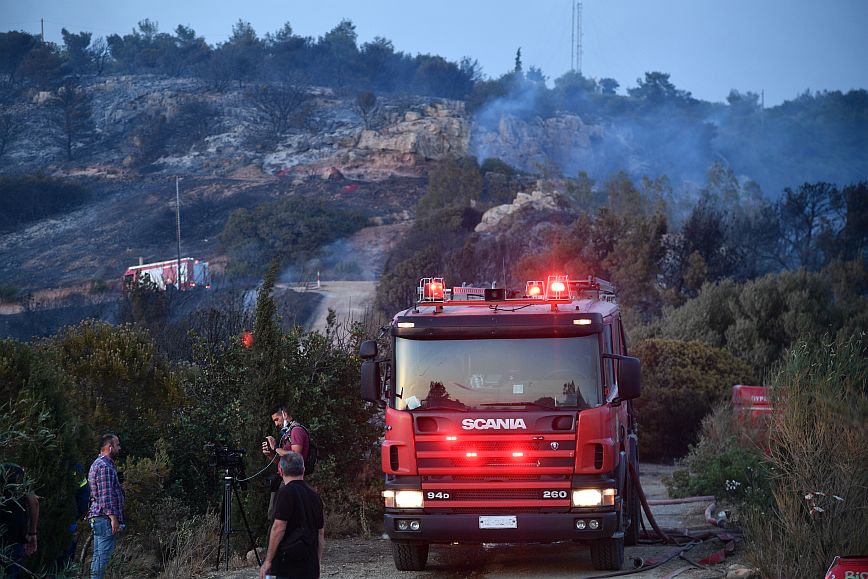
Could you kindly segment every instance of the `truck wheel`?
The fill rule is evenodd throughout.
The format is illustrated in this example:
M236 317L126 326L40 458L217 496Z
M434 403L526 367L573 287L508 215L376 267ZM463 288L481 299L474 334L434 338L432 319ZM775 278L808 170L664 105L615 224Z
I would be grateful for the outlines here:
M395 564L397 570L406 571L423 571L426 565L429 551L429 544L420 544L398 543L393 541L391 544L393 557Z
M590 546L592 563L596 570L620 570L624 561L624 542L622 538L613 538L593 542Z

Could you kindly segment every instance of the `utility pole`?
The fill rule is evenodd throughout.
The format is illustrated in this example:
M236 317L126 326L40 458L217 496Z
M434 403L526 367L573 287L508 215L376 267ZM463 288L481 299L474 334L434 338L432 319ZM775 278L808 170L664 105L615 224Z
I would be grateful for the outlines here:
M41 28L41 41L43 45L44 43L44 18L40 18Z
M180 217L180 208L179 185L180 177L176 176L176 219L177 241L177 289L181 290L181 240Z

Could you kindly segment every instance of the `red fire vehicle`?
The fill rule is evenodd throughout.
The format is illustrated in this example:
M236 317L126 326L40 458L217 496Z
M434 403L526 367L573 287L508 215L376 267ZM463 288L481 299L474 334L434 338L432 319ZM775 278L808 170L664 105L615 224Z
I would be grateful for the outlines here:
M759 386L735 385L732 389L732 402L737 421L741 427L750 437L756 443L760 446L767 449L769 421L773 411L769 398L768 387Z
M200 287L210 288L211 281L208 263L189 257L147 264L141 264L129 267L123 275L123 288L128 291L137 285L149 281L154 284L158 289L163 290L170 286L184 290Z
M385 484L385 529L392 542L393 557L398 570L420 570L425 567L430 543L529 543L571 541L589 544L596 569L621 569L625 545L637 542L641 509L628 472L628 462L638 469L636 428L630 401L640 394L640 366L637 358L628 357L620 314L612 284L595 278L576 281L553 275L545 282L528 282L522 297L507 298L503 289L445 287L442 278L423 278L418 288L418 302L392 319L389 354L380 357L376 341L366 341L360 346L362 399L385 406L385 433L381 450Z

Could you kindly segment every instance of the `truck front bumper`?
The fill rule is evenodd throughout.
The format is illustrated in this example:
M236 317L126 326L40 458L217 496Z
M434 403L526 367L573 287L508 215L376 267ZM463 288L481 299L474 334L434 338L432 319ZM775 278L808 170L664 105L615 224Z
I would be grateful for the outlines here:
M418 514L389 512L385 514L384 529L392 541L412 543L518 543L551 542L569 540L592 540L624 536L618 528L618 513L614 511L600 512L540 513L520 513L515 515L515 528L481 528L480 516L468 514ZM399 521L418 521L418 530L399 530ZM584 521L584 529L577 528L577 521ZM598 528L591 529L591 520L597 521Z

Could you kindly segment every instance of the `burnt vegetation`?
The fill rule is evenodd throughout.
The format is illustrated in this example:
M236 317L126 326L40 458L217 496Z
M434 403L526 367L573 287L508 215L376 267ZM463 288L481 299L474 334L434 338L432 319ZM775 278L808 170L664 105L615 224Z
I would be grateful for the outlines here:
M69 180L53 178L39 175L20 177L0 176L0 203L4 208L0 215L0 232L11 231L42 219L67 213L85 204L92 198L86 187Z

